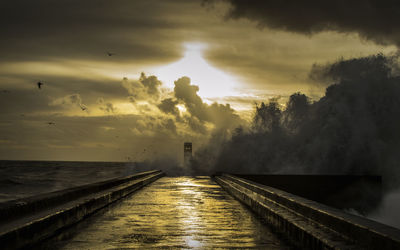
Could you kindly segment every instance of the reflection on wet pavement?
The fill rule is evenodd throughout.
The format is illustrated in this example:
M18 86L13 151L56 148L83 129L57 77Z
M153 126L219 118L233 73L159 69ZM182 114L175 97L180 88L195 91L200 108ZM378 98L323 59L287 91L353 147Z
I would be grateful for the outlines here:
M253 248L276 249L288 249L287 245L280 240L248 210L208 177L164 177L113 206L103 213L93 216L84 222L85 226L81 227L68 239L60 240L52 246L64 249L105 249L138 248L199 248L203 249L216 248Z

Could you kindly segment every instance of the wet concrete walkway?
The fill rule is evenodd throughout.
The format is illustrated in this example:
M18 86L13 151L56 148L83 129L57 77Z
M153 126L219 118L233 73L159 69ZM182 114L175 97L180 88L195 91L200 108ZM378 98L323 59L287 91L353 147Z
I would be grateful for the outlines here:
M208 177L163 177L145 188L91 217L49 243L48 248L69 249L121 249L140 248L144 249L153 248L198 248L202 249L219 248L251 248L274 249L288 249L289 247L270 231L270 229L259 221L256 216L228 194L218 185Z

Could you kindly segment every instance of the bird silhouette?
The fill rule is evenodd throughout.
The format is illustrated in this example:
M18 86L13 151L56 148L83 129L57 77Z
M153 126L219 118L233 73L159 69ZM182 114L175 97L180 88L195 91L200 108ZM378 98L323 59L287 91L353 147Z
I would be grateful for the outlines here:
M112 56L116 54L115 53L107 52L106 52L108 56Z
M83 106L80 106L80 107L82 110L83 111L87 110L87 107Z
M41 89L41 87L43 84L43 83L39 81L37 84L38 88Z
M51 125L55 125L55 123L53 122L49 122L46 124Z

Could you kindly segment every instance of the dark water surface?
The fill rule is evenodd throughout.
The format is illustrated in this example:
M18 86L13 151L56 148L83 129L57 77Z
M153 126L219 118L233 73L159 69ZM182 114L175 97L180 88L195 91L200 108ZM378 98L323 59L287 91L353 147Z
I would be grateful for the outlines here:
M0 161L0 202L31 196L39 194L87 184L105 180L135 173L135 164L123 162L68 162L46 161Z
M209 177L164 177L103 211L89 218L53 240L46 247L50 249L125 249L138 248L142 249L157 248L168 248L179 249L196 248L200 249L223 248L235 249L239 248L276 249L289 249L288 245L283 242L265 225L260 222L255 215L228 194Z

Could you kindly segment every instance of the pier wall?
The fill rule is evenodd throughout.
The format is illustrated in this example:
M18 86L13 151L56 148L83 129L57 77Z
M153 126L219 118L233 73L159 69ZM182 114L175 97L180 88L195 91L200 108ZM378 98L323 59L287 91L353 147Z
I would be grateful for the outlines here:
M293 244L309 249L400 249L400 230L365 218L347 213L343 211L284 191L235 176L227 174L213 177L219 184L237 199L247 205L263 219L274 228L289 238Z
M330 206L341 209L354 209L361 213L366 214L376 209L382 200L382 176L358 175L256 175L234 174L235 176L255 182L264 185L276 188L301 197L315 201Z
M21 199L4 203L0 207L0 245L2 249L28 248L41 241L52 236L59 231L73 224L78 222L87 216L117 200L122 198L128 195L165 175L162 171L155 170L101 182L40 195L28 198Z

